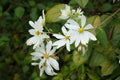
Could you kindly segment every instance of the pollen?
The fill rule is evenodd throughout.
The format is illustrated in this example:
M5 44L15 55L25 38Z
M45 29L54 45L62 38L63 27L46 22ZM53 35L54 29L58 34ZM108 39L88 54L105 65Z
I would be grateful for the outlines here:
M38 31L36 31L35 34L38 35L41 33Z
M71 37L67 35L66 34L65 38L68 39Z
M49 57L48 53L45 53L44 56L45 59L48 59Z
M80 28L79 31L81 33L85 30L82 28Z

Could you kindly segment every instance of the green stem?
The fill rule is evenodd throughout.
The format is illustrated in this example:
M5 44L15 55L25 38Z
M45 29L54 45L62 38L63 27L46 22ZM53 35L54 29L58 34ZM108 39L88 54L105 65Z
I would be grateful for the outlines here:
M57 54L61 52L65 47L64 45L63 47L59 49L56 53Z
M111 15L104 20L99 26L104 24L106 22L116 14L120 11L120 8L118 9Z

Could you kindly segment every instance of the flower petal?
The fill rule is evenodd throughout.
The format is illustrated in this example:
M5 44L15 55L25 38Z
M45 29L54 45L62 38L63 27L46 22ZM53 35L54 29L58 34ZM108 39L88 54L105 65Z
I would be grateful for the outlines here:
M57 48L56 47L52 47L54 48L49 52L49 55L51 55L55 52Z
M76 30L80 29L79 28L79 24L75 21L72 19L71 19L67 20L67 22L65 23L65 27L69 29Z
M62 35L58 34L54 34L52 35L58 39L61 39L66 38Z
M46 46L46 52L49 53L52 47L52 41L49 41Z
M96 41L97 40L95 36L91 33L87 31L85 31L88 36L91 40Z
M62 30L63 34L66 35L67 35L68 32L67 31L65 27L63 25Z
M83 28L86 30L88 30L94 28L91 24L89 24Z
M66 47L69 52L70 50L70 41L68 39L66 42Z
M75 47L76 47L80 44L81 38L82 40L81 34L79 34L77 38L76 36Z
M29 21L30 26L34 28L35 28L35 25L33 21Z
M81 17L81 27L84 27L86 22L86 18L83 14Z
M30 54L37 57L42 57L44 55L42 53L38 52L34 52Z
M42 75L45 70L44 66L43 68L40 69L40 76L42 76Z
M35 35L35 29L31 29L28 31L31 35Z
M60 39L62 40L59 40L53 43L54 46L58 46L56 47L59 48L65 45L65 39Z
M88 35L87 35L85 31L81 34L81 39L82 37L81 42L84 46L85 44L86 46L89 41Z
M36 37L34 36L30 38L26 41L27 46L28 45L31 45L36 43L38 41Z
M54 59L50 57L48 60L51 65L55 70L59 70L59 66L58 62Z
M33 62L30 64L34 66L39 65L39 63Z
M46 62L47 66L45 68L46 75L47 74L52 76L58 74L54 72L51 66L48 62Z

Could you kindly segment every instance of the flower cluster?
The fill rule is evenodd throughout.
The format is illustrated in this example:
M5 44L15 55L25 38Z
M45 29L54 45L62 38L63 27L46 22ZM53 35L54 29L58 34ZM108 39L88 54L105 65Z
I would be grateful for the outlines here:
M27 45L33 45L33 50L34 48L35 52L31 53L32 57L32 59L34 62L32 62L32 65L38 65L40 70L40 76L42 75L44 71L49 75L54 75L58 74L53 70L59 70L59 64L56 59L55 53L56 49L59 49L61 47L66 46L66 49L69 51L71 51L70 46L74 43L75 43L75 47L79 49L78 50L83 52L84 55L86 51L85 46L86 48L90 40L94 40L93 41L97 40L95 36L90 32L89 31L89 30L95 28L90 24L86 24L86 18L83 14L82 10L79 8L76 10L73 9L71 10L70 6L66 5L65 9L63 9L61 10L61 14L59 18L62 19L66 20L66 22L62 27L61 29L63 34L53 34L54 37L58 39L58 40L52 43L52 39L50 39L50 37L45 31L44 33L44 28L46 23L45 22L45 18L44 11L42 12L42 16L40 16L38 20L34 22L30 21L29 20L30 27L31 25L33 29L30 29L29 32L32 36L31 38L26 41ZM39 62L37 62L36 63L36 59L38 61L39 59ZM49 40L44 40L47 39Z

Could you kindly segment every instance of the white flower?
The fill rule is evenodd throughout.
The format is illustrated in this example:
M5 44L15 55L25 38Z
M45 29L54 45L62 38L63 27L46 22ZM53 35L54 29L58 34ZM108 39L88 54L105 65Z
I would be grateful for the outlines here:
M65 26L69 29L70 29L72 33L71 38L72 36L75 42L75 47L77 47L80 43L84 45L88 45L86 44L90 41L88 40L92 40L95 41L96 39L96 38L93 34L88 31L88 30L93 28L94 27L90 24L89 24L85 26L86 20L86 18L83 14L81 17L81 24L80 25L75 21L73 19L69 19L66 23Z
M56 48L59 48L65 45L66 45L67 50L70 51L70 44L74 43L73 42L72 38L71 38L69 30L68 32L65 27L62 27L62 31L64 35L57 34L53 34L53 36L57 38L58 39L60 39L52 44L58 47Z
M28 44L26 45L33 45L31 44L35 45L33 47L34 50L36 47L40 47L38 46L43 42L44 38L49 38L49 36L43 32L43 26L45 23L44 10L43 13L43 19L41 15L38 20L34 22L30 21L29 20L29 24L34 28L32 29L30 29L29 32L32 36L33 34L33 37L29 38L26 43Z
M55 48L54 46L52 50L52 42L50 41L49 41L46 46L46 48L43 43L41 46L42 47L36 48L36 52L31 53L32 56L33 54L32 60L36 60L40 59L41 61L39 63L33 62L32 65L39 65L40 73L40 77L42 75L45 70L46 74L51 75L52 76L58 74L54 72L53 67L55 70L59 70L59 65L57 61L53 58L52 57L55 51L56 51L56 46Z
M83 14L83 13L80 7L78 8L76 9L78 10L74 10L73 8L72 12L72 15L76 15L80 18Z
M61 11L61 16L58 18L64 19L68 19L71 13L70 6L66 5L64 10L63 8Z

